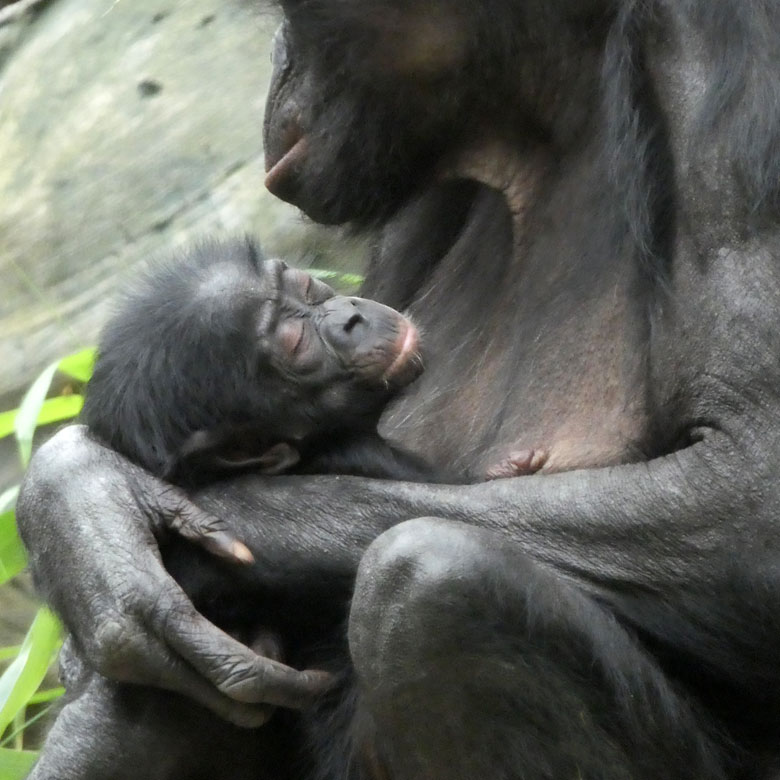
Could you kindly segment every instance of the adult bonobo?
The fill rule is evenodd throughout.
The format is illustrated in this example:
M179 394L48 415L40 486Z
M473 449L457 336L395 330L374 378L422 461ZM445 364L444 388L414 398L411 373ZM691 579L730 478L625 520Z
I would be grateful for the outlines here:
M196 614L160 566L154 532L184 513L213 533L233 533L251 548L259 611L292 595L332 608L353 593L347 633L360 688L364 749L377 778L449 778L767 778L778 769L780 594L777 522L780 514L780 228L776 215L780 166L780 7L731 0L577 1L289 0L276 48L276 70L265 123L269 187L320 221L382 227L363 292L414 314L431 349L426 375L385 419L385 431L432 462L478 471L519 442L550 451L541 475L456 487L339 477L248 477L197 493L196 505L71 428L38 453L22 495L19 514L38 582L71 629L80 658L108 676L177 689L236 723L262 720L253 704L301 707L318 694L321 678L256 657ZM260 777L290 743L284 717L255 732ZM175 732L182 748L164 751L167 768L186 761L187 731ZM123 734L101 750L121 749Z

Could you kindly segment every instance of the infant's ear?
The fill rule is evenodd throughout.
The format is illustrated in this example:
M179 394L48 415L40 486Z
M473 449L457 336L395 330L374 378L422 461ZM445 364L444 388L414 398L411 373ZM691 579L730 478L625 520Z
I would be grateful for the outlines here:
M260 472L264 474L271 475L284 473L296 465L300 460L300 455L297 449L291 445L285 442L280 442L272 446L256 458L256 465Z
M283 473L297 464L300 460L300 454L296 448L284 441L269 446L259 441L256 451L249 445L246 434L237 436L229 431L213 431L201 430L191 435L180 450L178 462L196 470L231 472L236 471L256 470L260 473L270 475Z

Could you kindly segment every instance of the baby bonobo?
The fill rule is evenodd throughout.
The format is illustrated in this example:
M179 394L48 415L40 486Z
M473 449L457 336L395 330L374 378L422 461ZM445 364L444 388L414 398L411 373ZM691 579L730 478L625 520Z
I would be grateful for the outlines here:
M141 466L168 481L188 488L240 470L270 475L285 473L334 473L419 481L452 481L409 454L390 446L377 432L378 419L388 401L422 372L418 332L409 320L391 308L370 300L336 295L329 286L279 260L266 260L253 242L247 239L224 243L208 242L151 268L127 291L102 333L95 368L88 387L82 417L92 434ZM283 654L278 633L248 619L240 600L207 582L202 562L192 567L186 547L162 545L166 564L199 609L262 655L278 658Z
M435 471L410 455L390 446L377 432L378 418L389 400L422 372L417 329L403 315L374 301L337 295L326 285L278 260L265 260L251 240L208 244L152 269L132 288L103 332L93 377L89 384L82 417L93 434L114 449L166 480L186 486L230 472L251 470L260 473L339 473L408 480L435 481Z

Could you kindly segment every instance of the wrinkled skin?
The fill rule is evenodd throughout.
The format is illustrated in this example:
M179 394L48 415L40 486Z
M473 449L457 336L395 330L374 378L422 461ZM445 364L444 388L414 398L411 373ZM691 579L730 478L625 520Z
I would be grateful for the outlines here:
M779 12L767 4L704 3L488 2L480 15L466 1L407 2L289 2L266 123L269 187L320 221L384 226L363 293L397 308L409 307L426 336L431 357L422 381L386 416L385 430L435 463L482 470L518 447L542 447L549 455L539 475L459 487L403 484L348 477L247 478L196 494L196 506L70 428L36 455L18 510L37 581L70 628L86 665L111 677L178 690L235 723L261 722L265 705L300 707L326 685L322 677L258 657L199 618L158 562L157 539L166 527L239 537L257 560L239 575L262 595L285 591L333 605L353 592L347 636L360 687L360 710L377 728L367 748L374 777L660 778L768 778L780 763L775 726L780 716L778 534L780 503L780 237L774 205L778 168L778 66L766 48L780 31ZM55 728L36 777L52 777L68 734L108 756L117 743L89 738L98 717L68 705ZM151 763L144 776L176 777L177 754L171 745L167 768ZM272 757L257 761L255 776L277 776Z

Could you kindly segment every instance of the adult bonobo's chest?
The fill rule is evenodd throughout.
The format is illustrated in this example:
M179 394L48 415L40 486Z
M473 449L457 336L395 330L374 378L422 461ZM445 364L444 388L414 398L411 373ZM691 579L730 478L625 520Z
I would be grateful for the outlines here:
M638 278L638 242L624 194L615 198L615 161L604 151L607 132L599 111L603 40L592 31L578 30L578 52L555 74L545 73L537 89L526 70L508 70L506 83L496 81L493 60L484 60L468 29L458 24L464 6L433 3L393 5L392 25L369 14L341 27L339 14L325 15L333 35L308 22L304 5L289 3L275 43L275 72L265 116L266 187L321 223L384 228L362 294L411 313L421 327L427 354L425 375L387 417L385 432L440 465L478 474L514 449L543 448L550 452L545 469L560 470L636 460L646 453L646 300ZM334 68L346 50L341 36L362 28L360 52L369 69ZM436 30L435 45L421 44L420 30ZM482 82L460 76L485 64ZM522 17L525 3L509 4Z
M647 455L646 375L648 327L643 319L648 307L636 305L638 296L649 294L635 276L634 266L629 259L601 253L594 223L568 216L566 240L553 229L539 231L531 241L517 242L503 197L486 187L478 193L453 244L425 272L425 280L408 301L409 310L424 335L426 373L386 415L384 431L434 462L478 472L515 450L544 448L550 455L542 471L555 471L640 460ZM386 239L384 247L397 251L400 247Z

